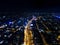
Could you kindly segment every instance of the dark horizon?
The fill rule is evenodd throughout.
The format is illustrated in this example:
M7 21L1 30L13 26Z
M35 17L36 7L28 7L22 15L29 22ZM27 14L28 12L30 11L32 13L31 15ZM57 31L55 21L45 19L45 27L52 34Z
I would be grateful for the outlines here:
M37 1L34 1L35 0L31 1L31 0L28 1L27 0L24 1L24 0L21 0L21 1L7 1L7 2L6 1L2 3L2 2L0 3L0 14L3 14L4 13L6 15L7 12L7 16L9 14L11 15L10 13L15 13L15 16L17 13L19 16L21 13L23 13L23 12L51 12L51 13L60 13L60 2L59 1L44 1L42 0L42 1L38 1L38 0ZM13 14L12 15L13 15Z

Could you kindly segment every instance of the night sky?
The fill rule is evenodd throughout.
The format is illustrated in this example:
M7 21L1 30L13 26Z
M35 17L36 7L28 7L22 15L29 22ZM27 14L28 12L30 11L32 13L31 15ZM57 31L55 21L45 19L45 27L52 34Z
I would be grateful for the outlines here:
M6 8L28 8L39 9L37 8L41 9L52 8L59 8L60 2L60 1L50 1L52 0L49 1L45 0L47 1L41 0L43 1L33 0L20 0L22 1L15 0L17 1L13 0L15 1L2 1L0 4L0 8L3 8L1 9Z
M25 11L31 11L35 10L33 11L38 10L46 11L55 12L60 12L60 2L58 1L54 1L50 0L46 1L48 0L44 1L44 0L41 1L35 0L23 0L19 1L17 0L11 1L13 0L9 1L2 1L0 4L0 13L11 12L16 12L17 14Z

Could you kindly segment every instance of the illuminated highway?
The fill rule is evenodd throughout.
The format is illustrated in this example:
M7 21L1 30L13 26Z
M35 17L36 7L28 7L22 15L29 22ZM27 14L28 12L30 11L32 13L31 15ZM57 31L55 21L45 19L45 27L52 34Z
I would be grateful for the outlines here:
M47 26L44 22L44 20L41 21L38 21L38 23L36 23L36 26L37 26L37 30L39 34L41 36L40 38L42 39L43 43L40 44L38 43L36 44L35 43L32 43L36 45L60 45L60 42L53 43L53 40L56 41L60 39L60 35L59 34L57 38L56 37L52 38L52 40L51 41L52 43L49 42L50 40L49 38L50 38L50 36L47 36L52 34L52 36L51 37L53 37L53 34L55 31L53 31L49 29L50 27ZM45 30L40 30L40 24L38 24L39 22L41 23L41 25L43 25L44 26ZM40 20L40 18L43 19L44 18L38 17L39 19ZM28 22L30 24L32 21ZM44 35L45 32L46 36ZM49 24L52 24L49 22ZM32 41L30 40L29 42ZM47 24L48 22L46 22ZM56 40L54 38L56 38ZM47 40L49 41L47 42ZM48 38L48 39L45 38ZM49 33L51 33L49 34ZM37 20L38 20L38 19ZM35 20L36 21L36 20ZM27 26L28 27L28 26ZM33 30L33 29L32 30ZM27 30L28 31L28 30ZM28 33L28 32L27 32ZM33 35L33 34L32 34ZM36 40L35 40L36 41ZM41 40L40 40L41 41ZM27 43L28 43L28 42ZM31 45L32 45L32 44Z

